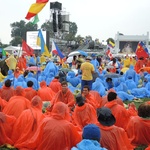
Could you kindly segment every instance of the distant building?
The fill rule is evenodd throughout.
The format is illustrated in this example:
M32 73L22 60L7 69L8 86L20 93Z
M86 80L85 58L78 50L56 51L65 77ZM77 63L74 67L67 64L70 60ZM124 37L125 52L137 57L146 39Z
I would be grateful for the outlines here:
M149 37L149 33L148 31L146 35L120 35L118 31L115 37L115 49L114 47L115 51L113 52L117 54L118 53L130 54L135 53L137 46L137 45L139 41L143 41L146 45L148 48Z

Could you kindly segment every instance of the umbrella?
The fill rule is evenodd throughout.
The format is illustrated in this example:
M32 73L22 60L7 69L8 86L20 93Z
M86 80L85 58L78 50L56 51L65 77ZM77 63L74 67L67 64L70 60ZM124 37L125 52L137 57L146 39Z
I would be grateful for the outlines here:
M106 69L110 69L114 68L114 66L105 66Z
M67 63L72 63L73 57L72 56L70 57L67 58Z
M30 67L29 67L25 70L32 71L41 71L41 68L36 66L32 66Z
M108 73L110 74L106 74L105 77L106 78L119 78L121 75L113 73Z
M72 70L68 68L61 68L60 71L62 71L66 73L67 73Z
M88 55L85 51L79 50L78 51L74 51L69 54L68 57L74 56L75 55L79 55L88 56Z

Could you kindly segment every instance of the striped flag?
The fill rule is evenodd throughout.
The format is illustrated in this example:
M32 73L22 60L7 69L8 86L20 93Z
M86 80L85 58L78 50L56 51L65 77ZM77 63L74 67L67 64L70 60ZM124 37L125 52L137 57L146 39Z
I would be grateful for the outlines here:
M36 0L36 3L34 3L31 5L25 18L29 20L33 17L37 15L45 6L49 0Z

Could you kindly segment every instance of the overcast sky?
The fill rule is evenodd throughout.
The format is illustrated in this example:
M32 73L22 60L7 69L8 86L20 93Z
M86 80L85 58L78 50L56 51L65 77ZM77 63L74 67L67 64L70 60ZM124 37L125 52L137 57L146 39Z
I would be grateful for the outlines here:
M114 38L117 31L126 35L142 35L142 34L146 35L150 30L150 0L94 0L59 0L58 2L62 3L62 7L70 14L70 21L75 22L78 27L78 31L77 35L79 34L83 36L91 35L93 39L98 38L100 41L105 40L110 37ZM25 17L31 4L37 0L1 0L0 19L0 39L2 43L8 44L11 39L11 35L10 37L11 31L10 24L17 21L24 20L28 22ZM38 25L40 25L50 18L50 3L55 1L51 0L44 8L39 14L40 23L39 21Z

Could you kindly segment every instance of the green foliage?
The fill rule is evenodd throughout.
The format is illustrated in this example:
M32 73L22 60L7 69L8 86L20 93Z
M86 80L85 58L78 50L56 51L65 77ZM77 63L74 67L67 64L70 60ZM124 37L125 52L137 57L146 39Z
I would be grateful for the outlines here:
M26 32L29 31L37 31L37 25L35 24L29 23L31 22L26 23L26 22L22 20L19 22L15 22L11 24L10 25L12 29L11 32L12 41L11 39L10 43L11 45L16 46L17 46L17 45L22 43L22 39L26 39Z
M49 21L46 22L41 25L41 29L45 31L49 31L50 37L54 38L52 37L54 37L53 27L53 23Z
M78 29L77 24L74 22L70 22L69 25L69 34L71 34L75 37L76 34Z

